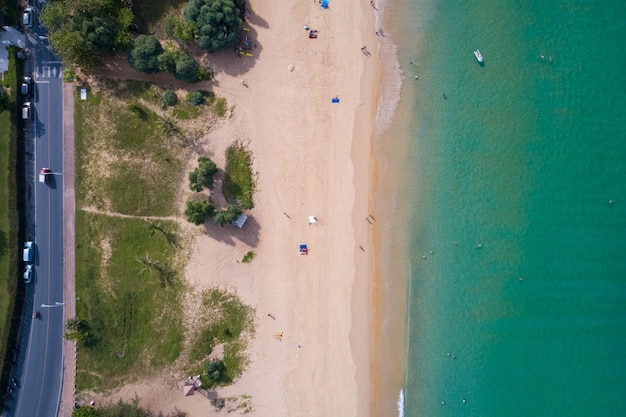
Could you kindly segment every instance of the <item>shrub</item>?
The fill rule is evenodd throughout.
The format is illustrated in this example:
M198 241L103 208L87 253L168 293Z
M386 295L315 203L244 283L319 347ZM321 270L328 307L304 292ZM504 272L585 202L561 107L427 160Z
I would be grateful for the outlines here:
M169 90L165 90L163 97L163 101L166 106L172 106L176 105L178 101L178 97L174 91L167 89Z
M225 380L226 374L226 367L223 361L219 360L214 360L207 363L205 367L205 375L208 387L210 388L215 386L219 384Z
M255 257L255 253L252 251L248 251L244 256L242 260L242 263L247 263L251 262L254 257Z
M191 104L195 106L201 105L204 101L204 98L202 94L198 91L193 91L195 92L190 92L187 96L187 101Z

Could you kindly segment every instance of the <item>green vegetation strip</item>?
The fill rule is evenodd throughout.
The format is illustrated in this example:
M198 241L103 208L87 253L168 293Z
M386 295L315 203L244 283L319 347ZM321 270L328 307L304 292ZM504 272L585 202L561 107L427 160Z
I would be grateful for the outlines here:
M22 76L22 67L17 58L18 47L13 46L9 48L9 69L4 75L4 84L11 93L6 103L9 110L0 113L0 327L0 354L4 360L0 377L0 386L7 386L10 368L8 364L15 358L13 354L18 342L17 338L21 322L25 291L25 286L21 281L20 269L21 265L20 253L21 245L25 239L26 227L25 201L26 191L24 180L25 164L24 158L25 148L24 132L18 118L21 101L18 95L18 83ZM5 397L0 398L0 408L4 404Z
M253 200L253 194L255 186L251 167L252 163L251 155L244 147L241 143L235 143L228 148L226 155L226 175L223 182L222 191L227 201L232 204L237 204L244 209L250 209L254 207Z

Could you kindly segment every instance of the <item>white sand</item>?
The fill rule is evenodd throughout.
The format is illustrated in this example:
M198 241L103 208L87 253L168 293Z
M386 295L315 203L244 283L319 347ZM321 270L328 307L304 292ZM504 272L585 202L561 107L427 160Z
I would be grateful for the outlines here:
M206 233L196 239L186 274L191 285L198 290L217 286L235 291L244 301L256 309L256 334L249 347L250 367L236 383L218 391L221 397L249 395L254 416L365 416L369 414L369 342L368 319L370 250L367 217L370 188L370 142L376 110L376 88L379 75L373 9L367 1L356 3L330 0L330 9L324 11L315 1L274 2L251 0L250 35L257 47L252 49L255 58L237 58L230 54L210 55L216 74L215 92L235 106L232 118L210 134L204 150L223 168L225 150L234 140L241 140L254 155L254 169L258 174L255 206L243 230L207 224ZM217 414L206 399L199 395L185 398L176 382L157 381L150 384L135 384L124 388L115 398L140 396L142 405L165 414L182 409L191 417ZM238 263L249 249L257 254L250 264ZM318 39L309 39L304 24L319 31ZM297 254L300 243L308 244L309 256ZM308 215L316 215L320 222L308 226ZM274 339L275 332L284 332L282 342ZM361 52L362 45L368 45L369 57ZM341 103L331 104L332 96L339 96Z

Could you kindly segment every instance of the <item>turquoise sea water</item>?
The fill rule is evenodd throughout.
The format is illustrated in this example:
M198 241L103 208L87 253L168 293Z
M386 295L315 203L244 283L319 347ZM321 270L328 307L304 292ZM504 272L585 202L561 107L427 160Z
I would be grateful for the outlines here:
M404 124L409 135L408 183L401 192L410 194L411 213L407 287L407 343L404 411L406 417L467 416L495 417L626 416L626 58L623 41L626 37L626 1L539 1L400 0L386 4L386 35L394 38L405 79L403 99L394 124ZM478 47L485 58L484 66L477 62L472 52Z

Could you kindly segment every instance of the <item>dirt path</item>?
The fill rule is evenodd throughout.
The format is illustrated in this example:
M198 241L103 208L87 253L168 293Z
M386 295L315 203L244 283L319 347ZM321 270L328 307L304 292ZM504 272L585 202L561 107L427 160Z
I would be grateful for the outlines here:
M94 207L87 206L80 209L83 211L90 213L103 215L111 217L123 218L132 219L139 219L149 221L157 220L158 221L171 221L176 222L182 225L187 224L185 220L179 217L171 216L140 216L130 215L104 210L100 210Z
M147 74L137 71L131 67L127 60L124 57L116 56L111 59L102 67L90 74L94 76L99 76L111 79L133 80L149 82L158 85L163 85L187 90L191 88L198 90L204 89L209 90L217 84L213 81L204 81L191 84L187 82L175 79L172 74L162 73Z

